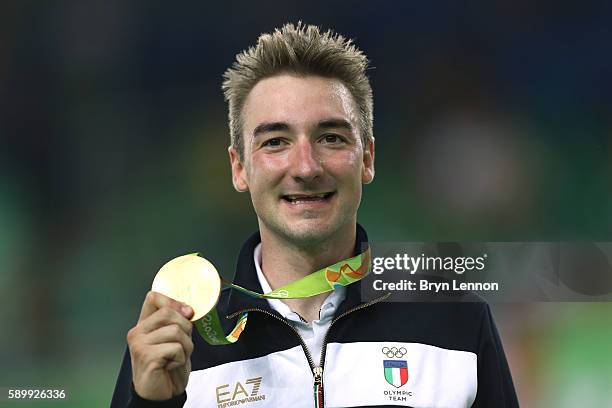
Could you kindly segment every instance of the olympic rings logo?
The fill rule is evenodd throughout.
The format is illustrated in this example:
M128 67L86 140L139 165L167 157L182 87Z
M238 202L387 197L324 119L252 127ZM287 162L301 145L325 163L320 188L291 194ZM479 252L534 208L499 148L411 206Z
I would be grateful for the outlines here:
M281 289L282 290L277 290L273 292L270 293L270 296L273 296L283 298L287 298L289 297L289 293L287 290Z
M402 347L398 349L397 347L390 347L392 348L387 347L383 347L381 351L385 355L389 358L400 358L404 356L407 352L406 348Z

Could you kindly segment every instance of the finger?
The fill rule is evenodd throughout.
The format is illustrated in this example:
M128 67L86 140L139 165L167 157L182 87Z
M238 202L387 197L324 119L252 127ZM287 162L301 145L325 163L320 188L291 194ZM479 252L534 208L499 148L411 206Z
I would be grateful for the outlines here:
M186 355L190 356L193 350L193 343L190 335L186 334L181 328L174 324L172 325L164 326L150 333L146 337L145 342L150 345L178 342L181 344Z
M158 310L138 324L142 333L146 334L165 326L174 325L178 325L182 331L190 335L192 328L192 323L187 319L175 310L167 307Z
M151 359L150 361L155 367L159 366L160 368L169 369L185 365L187 358L182 345L178 342L174 342L170 343L164 343L151 346L148 354Z
M145 319L156 311L164 307L168 307L173 309L182 314L187 318L191 318L193 314L193 310L187 305L157 292L149 291L146 296L140 313L139 322Z

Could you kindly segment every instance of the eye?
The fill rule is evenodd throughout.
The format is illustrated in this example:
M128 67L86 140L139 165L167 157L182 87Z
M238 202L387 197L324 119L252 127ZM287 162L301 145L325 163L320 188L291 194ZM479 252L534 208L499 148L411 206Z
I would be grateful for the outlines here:
M340 136L335 134L328 134L323 136L322 141L327 144L336 144L341 143L345 140Z
M279 138L272 138L267 140L262 143L262 147L267 147L265 146L274 147L278 147L282 145L283 141Z

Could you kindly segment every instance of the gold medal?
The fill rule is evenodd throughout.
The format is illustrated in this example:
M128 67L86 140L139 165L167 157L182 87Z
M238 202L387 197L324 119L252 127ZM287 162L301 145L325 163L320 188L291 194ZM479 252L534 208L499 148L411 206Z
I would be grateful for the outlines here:
M175 258L163 265L156 275L152 285L152 290L188 305L195 311L191 321L199 320L215 307L218 300L221 288L221 279L215 267L206 259L196 254L191 254Z

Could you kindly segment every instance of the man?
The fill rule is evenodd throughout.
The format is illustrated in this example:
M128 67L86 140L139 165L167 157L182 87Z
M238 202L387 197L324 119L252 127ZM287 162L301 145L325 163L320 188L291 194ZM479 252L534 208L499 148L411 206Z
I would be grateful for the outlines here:
M224 290L217 306L225 329L229 331L235 318L248 311L250 320L239 341L227 346L211 346L204 342L188 320L194 312L186 305L151 291L147 294L137 325L128 332L128 346L112 402L113 407L216 407L237 406L302 407L399 406L426 407L518 407L506 359L488 308L484 302L444 303L384 303L385 296L363 304L358 283L319 295L300 299L271 300L251 298L237 291ZM260 228L243 246L238 261L234 283L264 294L358 253L368 240L364 230L355 222L363 186L374 178L374 138L372 134L372 92L365 72L368 62L364 54L342 36L310 26L288 24L271 34L263 34L255 46L238 55L236 63L226 72L223 87L229 106L231 141L229 152L234 188L250 194Z

